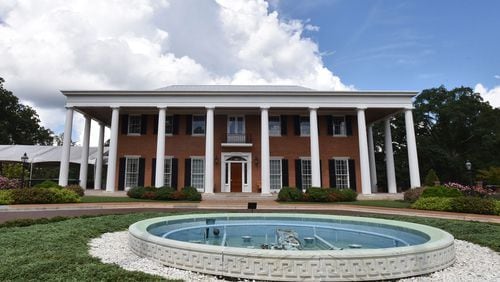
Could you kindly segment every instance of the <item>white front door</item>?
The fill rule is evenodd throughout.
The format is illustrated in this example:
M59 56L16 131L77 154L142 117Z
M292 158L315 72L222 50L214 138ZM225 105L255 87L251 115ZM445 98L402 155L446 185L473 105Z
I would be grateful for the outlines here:
M223 160L222 164L221 177L221 182L222 192L251 192L251 153L222 153L221 159Z

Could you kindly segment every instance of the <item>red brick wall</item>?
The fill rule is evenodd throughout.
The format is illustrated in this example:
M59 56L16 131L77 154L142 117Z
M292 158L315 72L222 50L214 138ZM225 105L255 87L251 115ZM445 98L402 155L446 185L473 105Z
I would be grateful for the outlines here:
M260 115L245 115L246 133L251 135L253 147L222 147L220 143L224 140L227 129L227 115L221 115L215 114L215 130L214 134L216 162L214 166L214 192L221 192L221 152L252 152L252 192L260 192ZM326 116L318 116L320 154L322 173L322 187L329 187L329 181L328 160L334 157L347 157L355 159L357 191L361 191L357 126L356 116L352 117L352 127L353 135L345 137L334 137L327 134L327 123ZM205 157L205 136L194 136L186 134L186 115L179 115L179 134L166 137L165 154L178 159L178 167L177 180L179 189L184 186L184 167L185 159L195 156ZM118 159L128 155L138 155L145 159L145 173L144 186L154 186L151 182L152 170L152 159L156 157L156 144L157 136L153 132L155 120L155 115L148 115L147 134L139 136L129 136L119 132L118 145ZM309 137L295 136L294 131L294 118L290 114L287 118L287 135L279 137L270 137L270 149L271 157L283 157L288 159L289 185L295 186L295 160L304 157L310 157L310 148ZM118 185L119 169L117 164L116 184ZM259 163L255 165L255 157Z

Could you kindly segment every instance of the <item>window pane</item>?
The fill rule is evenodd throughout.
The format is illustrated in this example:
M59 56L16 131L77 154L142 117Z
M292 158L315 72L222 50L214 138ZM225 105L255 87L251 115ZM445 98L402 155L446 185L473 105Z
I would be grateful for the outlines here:
M272 136L280 136L281 134L281 125L280 116L270 116L269 119L269 135Z
M165 134L173 134L173 116L166 116L165 125Z
M335 167L336 187L339 188L349 188L349 175L348 164L348 160L337 160L336 158L335 163Z
M346 135L346 130L345 117L333 117L333 134L336 135Z
M140 134L141 132L141 116L129 116L128 123L128 134Z
M172 160L171 158L167 158L165 159L164 174L164 185L170 187L171 187L172 181L171 183L172 177Z
M126 159L125 178L125 188L132 188L137 186L138 184L138 180L139 162L139 158L128 158Z
M193 116L192 121L192 133L195 134L204 134L205 132L205 116Z
M308 117L301 117L300 120L300 135L303 136L309 136L310 134L310 121Z
M302 160L302 189L306 189L311 187L312 185L312 178L311 165L311 161L309 160Z
M204 159L198 158L193 158L191 161L191 186L192 186L198 189L198 191L204 192Z
M282 188L281 165L281 160L279 159L273 159L271 160L270 161L270 189L273 190L278 190Z

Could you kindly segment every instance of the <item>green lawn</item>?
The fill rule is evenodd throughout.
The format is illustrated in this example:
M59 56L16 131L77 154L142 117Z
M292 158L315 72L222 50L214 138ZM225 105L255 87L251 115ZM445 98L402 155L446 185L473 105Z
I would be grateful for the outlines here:
M91 239L99 236L103 233L124 230L133 222L147 218L167 215L167 213L134 213L122 215L110 215L94 217L86 217L67 219L59 218L52 220L33 220L29 226L19 227L28 223L24 221L0 225L0 277L5 281L15 280L19 281L36 280L69 281L140 281L161 280L161 278L146 274L124 270L115 265L104 264L89 256L87 243ZM426 218L391 216L375 216L382 218L395 219L425 224L441 228L453 234L455 238L470 241L500 251L500 224L495 224Z
M412 204L401 200L360 200L362 201L344 202L279 202L278 200L278 203L285 204L309 204L330 205L334 205L343 204L348 205L371 206L379 207L396 208L409 208Z
M138 199L126 197L122 197L102 196L84 196L82 197L81 198L81 203L96 203L117 202L158 202L154 200L142 199Z

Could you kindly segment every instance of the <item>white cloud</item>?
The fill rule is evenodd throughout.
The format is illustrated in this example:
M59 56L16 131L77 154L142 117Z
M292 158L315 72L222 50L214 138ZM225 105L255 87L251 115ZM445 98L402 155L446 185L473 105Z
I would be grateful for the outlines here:
M500 75L494 75L494 78L499 79L500 79Z
M500 106L500 86L496 86L492 89L488 89L480 83L477 83L474 89L474 92L479 93L484 100L489 102L491 106L495 108L499 108Z
M60 132L64 126L64 98L59 89L153 89L172 84L295 84L318 89L343 90L352 88L343 84L340 79L324 66L317 44L302 34L304 30L315 32L320 28L298 20L285 20L280 18L277 12L270 12L265 0L167 1L141 0L125 1L113 0L89 2L85 0L53 0L19 1L10 0L0 2L0 75L6 79L5 85L24 101L28 101L39 113L44 126ZM74 132L81 131L83 119L75 115ZM93 123L91 144L96 145L97 127ZM80 140L80 133L74 133L73 139Z

